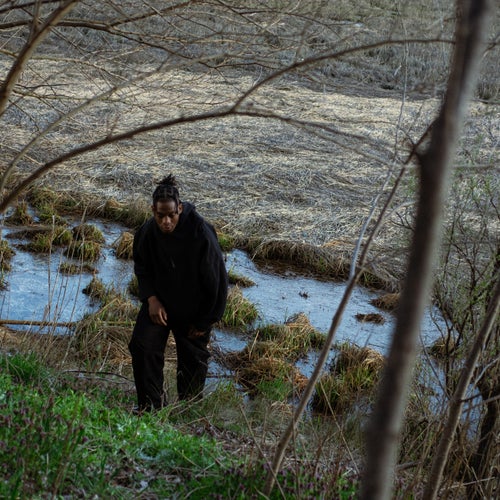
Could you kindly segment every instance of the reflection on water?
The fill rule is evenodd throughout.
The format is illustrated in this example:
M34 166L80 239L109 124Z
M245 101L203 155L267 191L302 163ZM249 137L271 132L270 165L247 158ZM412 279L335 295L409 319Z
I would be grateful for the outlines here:
M71 276L59 274L59 264L67 259L59 249L50 255L35 254L17 249L12 262L12 270L7 275L8 289L0 293L0 315L2 319L30 321L66 322L79 320L86 313L94 311L96 306L82 291L92 278L90 273ZM300 312L306 314L312 325L322 332L327 333L334 313L344 292L345 284L319 280L299 275L291 271L277 273L269 269L262 270L242 251L236 250L227 254L227 269L251 279L256 285L242 289L243 293L257 308L260 314L259 321L263 323L282 323L290 316ZM379 294L358 286L354 291L335 338L337 342L350 341L360 345L369 345L384 353L387 349L394 326L394 315L374 308L369 302ZM107 285L112 285L119 290L126 290L133 273L133 262L116 259L111 245L126 229L115 224L98 221L90 221L101 229L106 241L101 257L95 265L98 278ZM239 350L246 341L242 336L226 332L215 331L215 341L220 342L224 349ZM440 335L429 310L422 321L422 342L427 345ZM359 313L379 313L385 318L384 324L360 323L354 316ZM11 246L22 241L10 239ZM437 311L432 311L435 318Z

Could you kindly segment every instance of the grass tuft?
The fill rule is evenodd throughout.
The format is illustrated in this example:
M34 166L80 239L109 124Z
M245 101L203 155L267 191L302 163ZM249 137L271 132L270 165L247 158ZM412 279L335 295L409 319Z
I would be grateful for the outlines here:
M130 295L134 297L139 298L139 285L137 276L134 274L131 278L127 287L127 291L131 294Z
M395 311L398 306L400 294L398 293L389 293L381 296L370 301L371 304L380 309L388 311Z
M241 288L246 288L250 287L255 286L255 282L249 278L234 272L235 271L229 270L228 275L229 282L230 284L239 286Z
M10 271L11 267L11 258L15 255L15 251L11 247L8 242L3 238L0 242L0 274L3 276L4 273Z
M106 218L115 222L120 223L130 228L138 228L147 220L151 217L151 210L150 206L146 204L146 202L138 200L128 204L122 204L113 199L106 202L101 214Z
M227 303L220 325L223 327L239 330L245 330L258 318L258 311L254 304L244 297L238 285L230 287L228 294Z
M101 245L94 241L78 241L78 240L70 243L65 251L65 255L70 258L91 262L95 262L100 258L101 252Z
M105 239L101 230L97 228L94 224L87 223L83 223L73 227L72 231L74 239L78 241L87 241L95 242L101 244L105 242Z
M226 233L221 232L217 232L218 241L222 251L225 252L229 252L235 248L236 244L236 239L230 235Z
M357 313L355 316L356 319L361 322L368 322L377 324L381 324L385 323L385 319L381 314L375 313Z
M300 313L290 318L283 324L271 324L259 328L256 333L256 338L263 341L270 340L275 342L280 345L287 354L286 358L294 360L306 355L312 349L318 349L322 347L326 339L326 336L313 327L310 323L306 315Z
M96 273L96 269L92 266L87 263L82 263L76 264L68 262L64 262L59 265L59 272L64 275L75 275L83 273L92 273L92 274Z
M6 218L6 222L13 225L26 226L32 225L34 221L33 217L29 214L28 209L28 204L25 200L21 200L15 207L11 215Z
M333 414L337 412L344 411L355 404L360 405L363 398L370 400L374 395L374 391L384 365L384 358L379 352L367 347L360 347L350 343L340 344L338 355L332 364L329 372L324 374L317 383L315 393L312 400L312 406L315 411L327 414Z
M129 260L133 258L133 245L134 235L129 232L123 232L118 239L114 242L112 246L115 252L117 258L122 259Z
M260 394L274 400L282 401L300 394L307 383L307 379L293 364L282 357L272 356L280 353L278 348L273 351L275 345L271 344L257 343L254 348L248 347L239 353L233 354L230 361L233 365L236 382L242 385L253 396Z
M32 240L26 245L26 249L32 252L45 254L51 252L55 246L59 246L70 245L73 239L71 231L64 225L56 225L49 229L29 232L27 233Z
M134 322L138 314L139 306L117 291L111 286L105 286L98 278L93 277L89 284L82 290L93 299L99 302L101 306L98 311L87 315L77 323L74 332L74 338L78 358L94 367L106 365L114 366L128 364L130 359L130 354L128 350L128 346Z

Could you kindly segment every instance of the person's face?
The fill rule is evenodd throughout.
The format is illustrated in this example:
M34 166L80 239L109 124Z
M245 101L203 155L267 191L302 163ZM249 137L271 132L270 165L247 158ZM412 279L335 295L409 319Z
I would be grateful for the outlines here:
M154 218L160 230L165 234L172 233L178 224L179 218L183 208L180 202L177 207L173 200L168 200L166 201L158 201L152 208Z

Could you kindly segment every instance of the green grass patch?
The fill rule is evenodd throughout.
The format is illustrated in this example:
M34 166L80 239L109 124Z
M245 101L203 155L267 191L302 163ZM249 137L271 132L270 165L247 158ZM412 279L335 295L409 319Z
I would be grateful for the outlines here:
M243 296L240 288L237 285L230 288L228 294L226 307L221 322L220 321L222 327L230 328L240 330L245 330L258 318L258 311L255 305Z
M222 415L228 406L233 409L242 403L241 396L228 384L198 403L173 405L158 412L136 417L126 407L132 403L120 390L111 389L104 380L82 391L77 378L49 369L33 355L0 356L0 461L2 468L0 498L119 498L124 499L147 498L258 498L265 482L267 467L251 452L233 453L227 450L209 434L221 432L208 424L215 410ZM303 460L280 471L276 486L269 499L321 498L352 489L354 482L346 479L335 469L318 474L316 465ZM177 427L171 423L177 419Z
M223 465L227 460L224 453L212 439L179 432L159 416L147 415L139 419L115 404L106 390L92 392L92 397L74 390L68 380L44 368L34 358L4 357L0 358L2 369L0 377L0 461L3 473L0 482L0 496L4 498L61 497L137 498L139 492L156 497L168 497L185 489L186 482L202 472ZM182 482L162 480L167 476L178 477Z

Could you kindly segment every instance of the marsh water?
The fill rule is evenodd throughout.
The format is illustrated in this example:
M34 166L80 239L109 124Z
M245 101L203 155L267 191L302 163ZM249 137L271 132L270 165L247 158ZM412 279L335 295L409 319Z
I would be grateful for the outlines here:
M83 273L75 275L64 275L59 272L59 265L67 259L59 249L48 255L29 252L19 247L25 240L14 237L19 228L4 228L4 234L16 252L12 260L12 270L6 274L7 289L0 292L0 316L3 320L20 321L24 323L45 321L55 323L77 321L87 313L93 312L97 306L82 290L87 286L93 277L93 273ZM345 290L345 283L326 281L301 274L290 268L280 267L279 271L269 263L260 267L242 250L234 250L226 255L227 269L252 281L255 285L242 289L244 295L256 306L259 313L258 323L282 323L295 313L304 313L314 327L327 334L333 316ZM390 313L379 310L369 303L381 294L358 286L354 291L335 338L336 342L349 341L361 346L368 345L386 354L394 327L394 316ZM126 290L133 274L133 262L116 258L112 245L126 229L114 223L93 220L87 222L96 225L102 232L106 240L99 260L94 264L96 276L106 285L112 285L118 290ZM428 308L421 323L421 342L427 346L440 336L441 317L436 309ZM249 336L239 333L218 330L214 331L214 343L219 344L222 350L239 350L246 345ZM383 323L359 322L355 316L359 314L376 313L383 316ZM309 372L314 362L314 353L308 359L300 361L304 372ZM35 331L40 331L40 327L34 324L30 327ZM15 328L29 329L30 325L24 324ZM64 333L64 329L58 329L58 333Z

